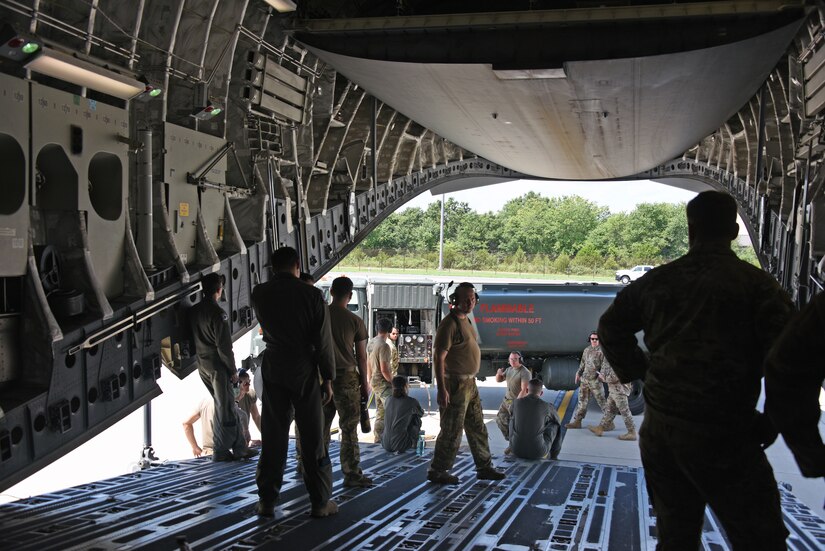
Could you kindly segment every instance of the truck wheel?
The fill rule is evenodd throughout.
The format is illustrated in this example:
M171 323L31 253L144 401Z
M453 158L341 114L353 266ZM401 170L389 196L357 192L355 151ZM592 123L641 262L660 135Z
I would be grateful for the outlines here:
M629 407L632 415L637 415L642 414L645 410L645 404L642 391L643 387L643 383L639 380L632 381L632 387L631 392L628 398Z
M621 283L626 285L630 283L630 279L629 276L625 275L620 278Z

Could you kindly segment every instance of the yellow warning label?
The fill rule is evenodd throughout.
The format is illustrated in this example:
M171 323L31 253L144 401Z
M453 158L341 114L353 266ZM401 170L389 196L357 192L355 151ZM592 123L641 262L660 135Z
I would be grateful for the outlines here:
M183 202L182 201L179 205L179 215L182 217L188 217L189 215L189 203Z

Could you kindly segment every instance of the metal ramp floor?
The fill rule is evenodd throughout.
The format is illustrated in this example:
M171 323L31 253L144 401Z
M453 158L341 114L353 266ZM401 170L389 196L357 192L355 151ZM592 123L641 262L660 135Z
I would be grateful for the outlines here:
M507 479L499 482L476 481L471 455L462 447L454 471L462 480L455 486L437 486L426 481L429 453L422 458L411 454L391 455L376 445L361 445L362 468L374 478L374 488L343 488L337 444L333 442L334 498L341 508L338 515L325 519L311 519L304 485L295 475L294 451L292 447L276 519L261 520L253 513L257 498L254 480L256 461L214 463L205 458L169 463L147 470L0 506L0 548L20 550L179 549L179 537L192 549L276 549L294 551L313 549L505 550L526 549L571 550L651 550L655 548L655 518L649 504L641 468L558 461L522 461L508 457L496 463L507 471ZM785 489L781 488L790 549L825 549L825 523ZM708 510L703 541L705 550L729 549L715 518Z

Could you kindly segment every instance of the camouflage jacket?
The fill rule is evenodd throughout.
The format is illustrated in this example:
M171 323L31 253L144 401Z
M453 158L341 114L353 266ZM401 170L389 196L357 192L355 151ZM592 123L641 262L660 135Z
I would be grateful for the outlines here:
M605 383L607 383L609 393L613 394L616 393L625 395L629 395L632 387L630 383L626 384L622 383L617 375L607 360L605 359L602 364L601 373Z
M577 373L581 379L590 380L594 380L598 378L598 374L602 366L604 359L604 354L599 346L596 347L588 346L583 352L581 357L580 366Z

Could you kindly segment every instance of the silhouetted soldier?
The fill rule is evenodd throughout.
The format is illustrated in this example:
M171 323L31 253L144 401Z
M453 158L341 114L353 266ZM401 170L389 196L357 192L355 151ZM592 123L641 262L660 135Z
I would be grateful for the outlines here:
M807 477L825 477L825 447L819 429L819 421L821 414L820 397L825 373L825 293L819 293L786 328L771 351L765 368L766 411L792 452L803 475Z
M331 465L323 438L322 386L318 383L320 373L327 402L332 399L332 381L335 377L332 341L327 310L321 291L299 280L299 261L297 252L292 247L282 247L272 254L273 279L254 288L252 298L256 314L262 328L266 347L261 368L265 391L262 403L262 451L258 466L256 479L259 491L258 516L273 516L282 483L288 448L289 432L293 410L300 435L305 486L310 496L312 516L323 517L337 513L337 505L331 500L332 480Z
M696 549L699 544L706 504L713 509L735 549L785 549L786 530L783 522L777 483L762 447L766 443L761 432L765 422L755 408L761 389L762 368L767 352L793 311L788 296L769 274L736 257L729 244L738 234L735 199L725 193L710 191L701 193L687 204L689 251L685 256L651 271L621 291L600 320L599 331L603 349L619 378L626 383L642 377L647 410L640 432L640 450L649 492L655 509L660 548ZM650 353L649 359L640 348L634 333L644 329L644 341Z
M504 478L504 473L493 468L489 449L488 434L484 421L481 402L475 380L480 367L480 351L475 331L468 318L477 303L477 295L472 284L466 282L458 285L451 298L452 308L450 314L440 323L434 341L433 367L437 383L437 400L440 407L441 419L440 433L437 438L432 462L427 475L428 480L438 483L457 484L459 479L450 473L461 441L461 432L465 432L476 466L477 478L481 480L499 480Z
M231 386L239 380L235 366L230 327L227 315L217 302L221 296L223 288L220 274L214 273L205 276L201 279L203 299L189 310L188 314L198 360L198 372L204 384L213 398L214 402L213 437L214 447L212 456L214 461L227 461L251 457L258 453L249 449L235 413L235 400Z
M575 382L579 384L579 401L571 421L564 426L569 429L579 429L587 411L591 396L596 400L600 409L605 412L606 402L602 383L599 379L599 373L605 357L599 343L599 335L595 332L591 332L589 336L590 345L584 349L580 362L580 366L576 373Z

